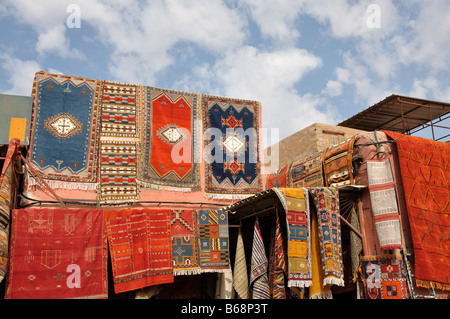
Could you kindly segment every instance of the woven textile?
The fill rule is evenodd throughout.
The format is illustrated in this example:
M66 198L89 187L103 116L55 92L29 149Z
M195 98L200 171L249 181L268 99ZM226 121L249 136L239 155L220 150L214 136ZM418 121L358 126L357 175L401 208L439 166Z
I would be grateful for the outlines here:
M202 272L224 272L230 268L229 253L228 215L226 211L198 211L197 221L198 219L199 243L199 248L200 266Z
M199 143L200 111L200 101L199 94L145 87L144 109L142 145L142 160L140 164L139 181L141 186L156 189L183 190L188 191L200 189L199 156L200 152Z
M406 203L414 249L415 271L416 284L421 286L428 287L430 282L434 283L434 288L450 290L450 236L450 180L450 145L446 143L433 141L428 139L389 132L384 133L396 141Z
M249 287L247 269L247 265L246 261L244 245L242 237L242 233L240 229L238 234L236 250L235 259L233 278L233 286L236 292L239 299L249 299Z
M195 210L173 210L172 213L171 225L172 243L173 265L173 269L174 275L190 275L200 273L198 239L198 231L197 214Z
M310 188L309 190L311 194L317 211L318 231L320 245L320 249L324 274L324 278L323 285L331 284L340 286L344 286L342 248L339 209L339 197L337 188L329 188L321 187L319 188Z
M379 160L367 160L367 170L368 176L370 197L374 221L381 249L384 250L398 249L402 247L402 238L396 192L393 176L389 159L383 159Z
M310 157L292 163L289 174L289 186L295 188L301 187L305 187L324 186L323 173L322 157L322 153L318 153Z
M33 102L32 131L29 156L30 161L46 180L52 188L94 190L97 182L97 154L99 134L99 98L101 94L101 82L82 78L48 74L41 71L36 74L33 86ZM30 186L34 186L37 182L31 177L28 182Z
M170 223L172 215L172 210L127 209L115 211L105 211L105 221L107 230L113 275L114 285L114 289L116 293L134 290L148 286L160 284L170 283L174 282L172 260L171 228Z
M289 164L280 169L276 172L272 173L268 175L267 180L266 189L277 188L284 188L288 187L288 174L290 170L291 164Z
M324 280L324 273L321 255L320 244L318 232L317 213L313 212L311 219L311 242L312 276L312 284L309 288L309 299L332 299L331 288L329 284L325 285L323 284Z
M107 298L108 294L107 269L107 239L103 221L103 210L75 209L27 209L25 210L14 210L12 214L12 221L10 255L10 266L7 281L7 288L5 297L11 299L51 299L74 298Z
M407 299L409 296L406 279L406 272L404 268L402 257L398 255L385 255L381 256L361 256L362 268L362 278L364 289L364 295L365 299Z
M285 252L283 244L283 239L281 231L280 222L277 214L275 222L272 228L270 252L269 275L269 282L270 294L272 297L272 299L286 299L285 279L285 275L287 267L285 256Z
M288 287L309 287L312 283L311 260L311 245L309 199L308 190L305 188L280 188L282 189L273 188L281 202L285 210L287 227L288 227L288 243L287 247L288 265L287 278L288 276Z
M268 262L261 233L260 230L258 217L255 221L253 240L252 247L251 263L250 276L250 289L252 292L252 299L270 299L270 294L267 271L268 271Z
M205 192L214 197L223 198L239 198L239 196L254 194L262 191L260 148L259 142L260 138L260 104L257 102L204 95L202 100L205 148Z
M0 178L0 283L3 279L7 269L8 262L9 240L10 218L10 212L12 208L15 189L15 184L16 178L14 170L20 145L20 141L17 139L12 139L9 144L6 156L4 161Z
M347 141L341 143L337 145L330 147L323 152L323 165L325 180L324 186L332 187L336 187L345 185L354 184L354 180L352 170L352 155L353 147L355 140L355 136Z
M104 82L101 103L101 109L102 115L101 120L100 171L100 184L98 188L98 199L103 202L110 202L131 201L139 199L139 193L137 183L137 174L138 146L140 135L139 124L139 119L142 90L139 86L115 83L111 82Z

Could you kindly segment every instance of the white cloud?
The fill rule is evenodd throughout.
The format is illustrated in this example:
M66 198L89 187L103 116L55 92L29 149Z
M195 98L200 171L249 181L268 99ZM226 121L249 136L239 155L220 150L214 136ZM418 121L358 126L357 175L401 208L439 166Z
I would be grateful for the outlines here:
M19 59L14 58L7 54L0 54L0 64L3 69L9 74L8 84L10 84L11 88L3 92L3 94L19 95L30 96L35 73L42 69L38 62L34 61L23 61Z
M328 95L332 97L340 96L341 95L343 90L343 86L342 82L337 81L333 80L329 80L325 89L323 92L323 93Z
M219 94L246 99L259 100L262 104L262 126L267 129L276 128L280 130L280 138L284 138L312 123L329 121L333 118L318 109L322 102L319 97L311 95L300 95L295 88L307 73L323 65L321 59L304 50L295 48L269 52L261 51L254 47L245 46L239 49L229 53L225 58L217 62L211 69L201 68L202 75L211 77L205 82L216 82L216 87L221 88ZM202 87L212 86L207 84Z
M260 29L263 36L281 43L289 43L298 39L300 35L299 30L295 28L295 23L299 16L302 5L302 1L298 0L238 0L244 9L247 7L252 17Z

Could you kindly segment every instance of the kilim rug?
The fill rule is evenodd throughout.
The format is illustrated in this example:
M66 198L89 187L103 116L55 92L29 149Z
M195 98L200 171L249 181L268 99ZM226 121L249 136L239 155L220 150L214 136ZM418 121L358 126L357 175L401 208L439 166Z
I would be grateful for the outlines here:
M318 232L317 212L313 211L311 215L311 242L312 276L312 284L309 288L309 299L331 299L333 298L330 285L329 284L325 285L323 284L324 280L324 268L322 262L319 237Z
M415 271L416 284L427 288L432 282L437 289L450 290L450 186L450 144L434 141L428 139L389 132L383 132L396 141L405 197L414 249Z
M172 259L171 228L170 223L172 215L172 211L167 209L163 210L137 209L124 209L126 210L109 211L105 211L105 218L113 273L114 289L116 293L134 290L149 286L174 282Z
M287 267L286 263L285 252L283 244L283 239L281 231L280 222L277 214L272 230L270 250L269 277L269 288L272 299L286 299L285 278L285 274L287 271Z
M236 250L235 259L233 278L233 286L236 292L239 299L249 299L249 285L248 280L247 265L246 261L244 244L243 242L241 229L240 228L238 234Z
M103 211L94 209L26 209L24 210L14 210L12 214L12 223L10 253L10 264L5 298L12 299L57 299L80 298L108 298L107 263L107 238L103 220Z
M343 263L341 233L340 222L339 199L338 188L329 188L322 187L318 188L309 188L317 212L318 230L321 256L324 273L324 278L323 285L331 284L340 286L344 286Z
M101 81L91 80L82 78L50 74L40 71L35 76L32 93L33 99L32 131L30 145L29 160L52 188L95 190L97 185L97 157L99 133L99 107L101 92ZM28 180L29 186L35 186L37 182L32 177Z
M199 248L200 266L202 272L224 272L230 268L229 251L228 215L226 211L210 211L198 211L197 214L199 237Z
M403 263L402 257L399 255L384 255L380 256L361 256L362 267L362 271L361 275L363 283L365 299L405 299L409 298L409 294L406 279L406 272Z
M350 139L335 146L331 146L323 152L323 166L324 172L325 182L323 186L332 187L336 187L346 185L350 185L354 184L354 180L352 170L352 153L355 140L355 136Z
M266 189L270 189L275 187L278 188L284 188L288 187L288 175L291 165L292 164L289 164L281 168L276 172L269 174L267 178L267 182Z
M307 187L324 186L323 172L322 159L322 153L318 153L310 157L294 162L291 167L289 173L289 187L297 188L302 187Z
M204 129L205 151L205 192L210 196L218 198L239 198L261 192L262 190L260 148L260 102L250 101L203 95L202 102Z
M367 160L367 170L372 211L374 217L374 221L381 250L401 249L402 245L402 237L397 199L396 194L396 189L389 159L381 159Z
M139 199L139 192L137 184L137 166L140 137L140 129L139 125L142 88L139 86L109 82L104 81L101 103L101 132L100 137L101 141L100 148L100 184L98 188L98 199L102 202L114 202L133 201Z
M200 273L198 237L199 236L198 231L197 214L195 210L172 210L171 227L172 241L173 269L174 275L191 275Z
M250 276L250 289L252 292L252 299L270 299L270 295L268 279L267 273L268 269L268 262L261 233L260 230L258 217L255 221L253 240L252 247L251 263Z
M199 141L201 123L200 114L200 94L144 87L144 108L142 146L142 159L140 163L139 178L140 185L147 188L189 191L200 189L200 174L199 167L201 151Z
M312 283L311 260L311 245L309 199L308 190L305 188L280 188L282 189L273 188L281 202L285 210L287 227L288 227L288 245L287 249L288 263L288 269L287 273L288 281L288 287L309 287Z
M0 283L3 279L7 269L8 261L9 241L10 219L10 212L13 207L13 198L15 191L15 182L16 178L15 173L15 165L17 158L20 145L20 141L17 139L12 139L9 144L6 156L3 165L0 178Z

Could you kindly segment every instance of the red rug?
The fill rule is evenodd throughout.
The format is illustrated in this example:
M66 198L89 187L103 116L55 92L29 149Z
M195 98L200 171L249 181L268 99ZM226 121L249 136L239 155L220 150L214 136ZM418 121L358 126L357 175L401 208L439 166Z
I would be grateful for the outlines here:
M200 118L199 94L148 87L145 88L147 103L143 116L142 157L140 164L139 178L141 186L146 188L193 191L200 190L200 163L199 158L200 150L198 125Z
M415 275L417 285L427 287L433 282L434 288L450 290L450 163L450 145L446 143L433 141L428 139L389 132L384 132L390 137L396 140L409 219L414 247L415 263Z
M174 279L173 277L171 231L171 226L172 210L127 209L129 210L105 211L105 220L110 250L115 293L119 293L159 284L172 283Z
M108 294L107 269L107 239L104 227L102 210L78 209L28 209L13 211L10 250L10 260L5 298L10 299L58 299L81 298L107 298Z

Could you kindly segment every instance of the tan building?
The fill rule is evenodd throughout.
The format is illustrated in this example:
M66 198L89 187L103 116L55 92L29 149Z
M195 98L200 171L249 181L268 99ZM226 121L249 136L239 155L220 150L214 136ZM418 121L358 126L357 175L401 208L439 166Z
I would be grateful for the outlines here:
M319 123L315 123L297 132L264 150L264 158L266 159L266 163L271 164L266 173L271 173L273 169L280 168L295 161L311 156L320 152L330 146L338 144L345 141L358 134L365 131L345 127ZM273 164L268 162L278 159L278 165Z

